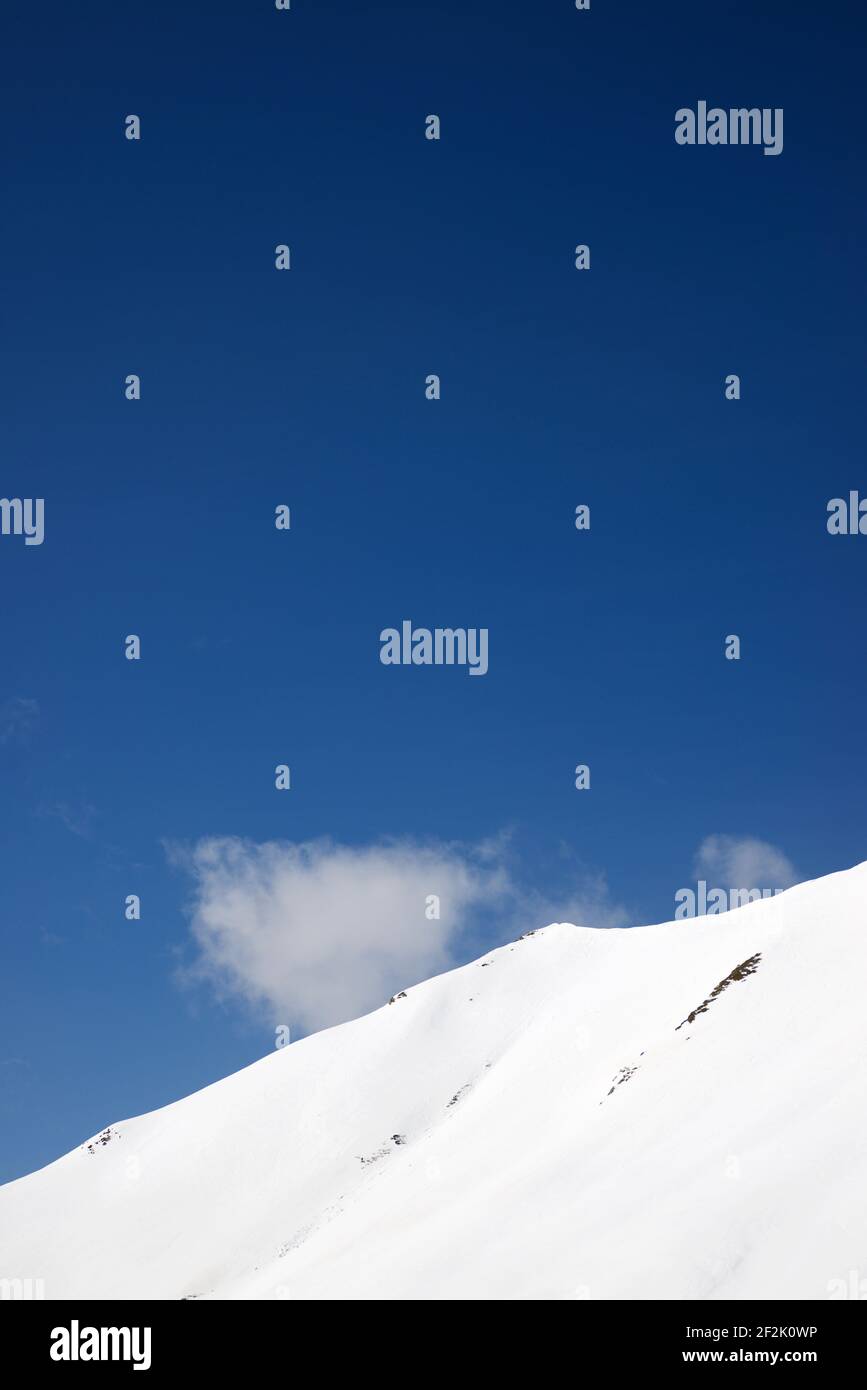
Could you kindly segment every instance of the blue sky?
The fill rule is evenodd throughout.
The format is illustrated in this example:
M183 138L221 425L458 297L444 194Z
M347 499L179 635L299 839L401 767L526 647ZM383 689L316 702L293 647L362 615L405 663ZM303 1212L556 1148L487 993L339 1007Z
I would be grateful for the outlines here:
M111 1121L157 1107L246 1064L273 1046L277 1006L202 964L202 884L189 855L215 837L243 842L241 866L262 868L260 845L330 840L369 867L393 836L459 877L465 863L479 874L439 951L444 963L477 954L545 905L592 900L597 920L666 920L707 836L749 837L776 845L803 878L834 871L866 857L863 604L867 538L827 535L827 500L867 486L863 447L863 12L849 4L593 4L588 14L561 3L295 4L217 2L185 6L47 5L6 19L3 411L1 496L45 498L45 544L0 536L0 773L2 777L0 1181L42 1165ZM490 671L478 680L459 668L389 668L379 662L379 631L409 618L419 625L488 628ZM783 107L785 150L677 146L673 113L702 99L723 106ZM366 941L348 919L344 959L338 934L315 987L350 986ZM393 923L375 949L384 986L412 984ZM291 765L292 791L274 790L275 764ZM725 634L741 635L742 660L723 659ZM292 271L274 270L276 244L291 245ZM591 245L591 271L574 270L575 244ZM142 636L142 660L124 660L126 634ZM576 763L591 765L591 791L573 788ZM124 399L126 374L141 374L142 400ZM124 139L126 114L142 117L142 141ZM324 931L315 900L297 931ZM141 895L142 921L123 918L128 893ZM739 373L743 398L725 401L724 378ZM574 530L577 504L591 505L591 531ZM427 374L441 375L442 400L425 400ZM273 528L279 503L292 507L291 531ZM429 112L442 119L440 142L423 138ZM312 851L328 867L341 850Z

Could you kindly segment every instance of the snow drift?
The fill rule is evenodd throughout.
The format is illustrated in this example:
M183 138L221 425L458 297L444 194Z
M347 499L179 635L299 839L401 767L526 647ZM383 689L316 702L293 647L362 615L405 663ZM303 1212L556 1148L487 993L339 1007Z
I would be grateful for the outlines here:
M42 1171L0 1188L0 1278L43 1278L46 1298L545 1298L824 1298L855 1270L867 1274L867 1037L863 993L867 969L867 868L865 864L723 915L621 931L550 925L459 969L410 988L371 1015L307 1038L206 1089L155 1113L115 1124Z

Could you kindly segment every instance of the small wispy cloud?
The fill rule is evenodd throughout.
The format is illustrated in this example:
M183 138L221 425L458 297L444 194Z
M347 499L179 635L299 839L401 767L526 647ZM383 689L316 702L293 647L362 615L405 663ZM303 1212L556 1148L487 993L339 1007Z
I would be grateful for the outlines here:
M20 1091L27 1083L31 1069L31 1063L26 1059L15 1056L0 1057L0 1093L10 1093Z
M97 814L97 808L85 801L71 803L66 801L54 801L40 804L36 811L38 815L58 819L74 835L87 839L91 837L94 820Z
M694 869L696 876L719 888L747 890L760 889L785 889L800 881L800 875L794 865L781 849L765 841L755 838L715 834L705 838L696 854Z
M523 925L540 926L556 921L599 929L622 928L634 924L634 919L624 906L613 899L605 874L584 871L578 885L559 896L530 891L516 892L511 915Z
M4 746L11 743L25 740L35 725L40 712L38 703L32 699L15 696L7 699L0 704L0 745Z

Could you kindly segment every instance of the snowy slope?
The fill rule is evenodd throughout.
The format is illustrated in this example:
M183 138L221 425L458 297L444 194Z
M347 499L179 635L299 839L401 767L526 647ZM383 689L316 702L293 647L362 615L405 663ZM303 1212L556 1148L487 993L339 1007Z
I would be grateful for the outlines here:
M315 1035L161 1111L122 1123L39 1172L0 1189L0 1276L44 1278L46 1297L387 1298L828 1298L830 1281L867 1273L867 1025L863 1000L867 966L867 869L865 864L722 916L627 930L551 925L468 966L416 986L367 1017Z

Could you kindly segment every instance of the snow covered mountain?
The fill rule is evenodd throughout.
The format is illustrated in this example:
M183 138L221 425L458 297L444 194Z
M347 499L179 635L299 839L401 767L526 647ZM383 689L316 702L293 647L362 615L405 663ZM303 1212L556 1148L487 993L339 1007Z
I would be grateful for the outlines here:
M47 1298L793 1298L826 1299L857 1271L867 1277L867 1012L867 863L726 914L622 931L550 925L467 966L413 987L368 1016L303 1040L208 1088L155 1113L116 1124L45 1169L0 1189L0 1277L42 1278Z

